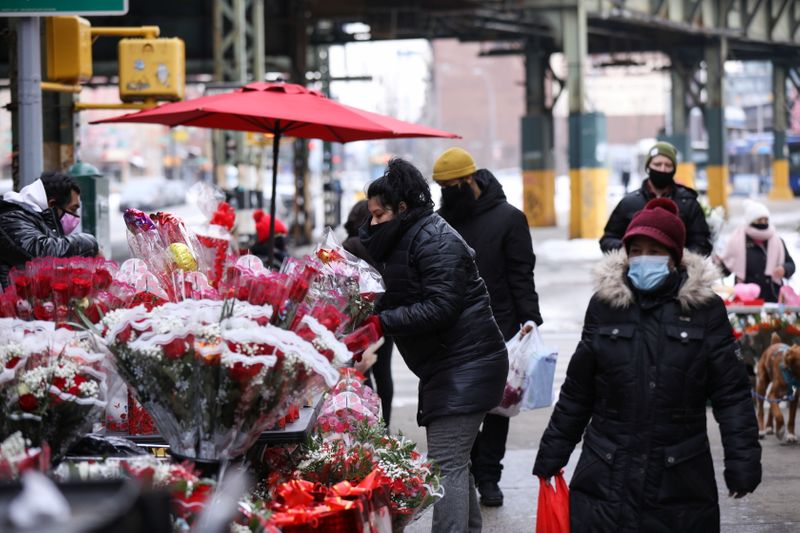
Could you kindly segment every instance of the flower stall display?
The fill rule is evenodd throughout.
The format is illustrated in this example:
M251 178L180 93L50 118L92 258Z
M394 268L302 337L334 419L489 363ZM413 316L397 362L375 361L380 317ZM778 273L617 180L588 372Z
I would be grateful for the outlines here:
M106 378L101 366L104 356L95 346L94 340L90 334L56 327L53 322L25 321L5 318L0 320L0 361L2 368L0 381L0 436L6 437L18 431L36 446L48 443L55 461L59 459L78 438L92 431L94 423L98 422L106 405Z
M360 482L376 468L379 472L380 484L388 489L393 530L400 530L419 517L423 511L443 496L443 490L439 482L438 468L418 452L416 444L403 436L387 435L382 420L372 424L365 421L356 424L351 430L350 443L343 439L328 439L318 434L309 441L307 452L297 468L297 477L328 486L344 481L356 484Z
M133 390L137 398L153 417L160 433L167 441L174 455L191 459L215 461L235 458L243 454L254 442L260 433L285 416L289 406L316 391L336 383L338 375L328 360L309 343L292 332L270 325L272 310L269 306L256 306L242 301L185 300L148 309L143 306L109 313L103 321L104 339L119 374Z

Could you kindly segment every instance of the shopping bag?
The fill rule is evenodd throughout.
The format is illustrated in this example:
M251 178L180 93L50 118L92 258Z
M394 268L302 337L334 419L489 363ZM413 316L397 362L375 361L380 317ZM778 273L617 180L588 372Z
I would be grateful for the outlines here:
M530 410L552 406L553 399L553 385L558 353L557 349L545 345L537 328L536 329L529 334L532 352L526 373L526 380L521 405L521 410Z
M569 510L569 491L562 471L554 479L555 487L543 477L538 478L540 483L536 521L536 533L569 533L570 529Z
M521 403L524 392L530 360L536 348L536 340L532 336L537 333L535 322L529 321L522 327L532 326L532 331L522 337L522 329L506 344L509 360L509 369L501 403L489 413L510 417L517 415L520 411Z

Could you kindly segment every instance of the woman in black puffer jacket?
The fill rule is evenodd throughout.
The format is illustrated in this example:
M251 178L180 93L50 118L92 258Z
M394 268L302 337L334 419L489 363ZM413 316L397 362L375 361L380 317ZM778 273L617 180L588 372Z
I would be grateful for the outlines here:
M739 498L756 489L761 479L761 449L745 366L737 357L737 349L724 304L709 287L720 276L710 261L684 250L685 230L671 199L654 199L634 217L623 238L625 248L607 254L595 272L598 289L589 304L581 340L570 362L566 378L551 419L541 441L533 473L546 479L558 473L566 464L577 442L583 437L583 450L570 484L570 519L573 532L711 532L720 530L718 495L707 433L706 403L709 399L721 433L725 462L724 478L731 495Z
M382 177L371 183L368 189L368 205L372 218L360 231L361 240L383 273L386 290L379 307L379 319L384 332L393 337L407 365L420 378L417 420L427 431L428 454L442 469L445 496L434 507L433 531L480 531L481 516L469 467L470 451L485 413L500 403L508 370L508 361L504 341L491 312L489 296L475 264L472 251L455 231L434 212L428 184L414 165L400 159L392 159Z

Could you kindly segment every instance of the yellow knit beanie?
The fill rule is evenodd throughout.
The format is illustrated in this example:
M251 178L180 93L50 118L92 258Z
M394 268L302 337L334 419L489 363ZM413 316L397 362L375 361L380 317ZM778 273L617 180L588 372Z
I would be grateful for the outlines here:
M444 182L465 177L475 173L477 169L473 158L466 150L456 147L447 150L440 155L435 162L433 168L433 180L439 182Z

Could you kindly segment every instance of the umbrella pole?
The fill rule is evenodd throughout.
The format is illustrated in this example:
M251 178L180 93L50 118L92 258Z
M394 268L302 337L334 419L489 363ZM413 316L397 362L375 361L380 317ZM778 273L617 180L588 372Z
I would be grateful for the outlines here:
M272 180L272 190L270 202L270 229L268 247L268 259L269 263L267 266L271 269L274 263L275 226L276 218L276 192L278 165L279 151L281 133L278 129L273 136L273 157Z

